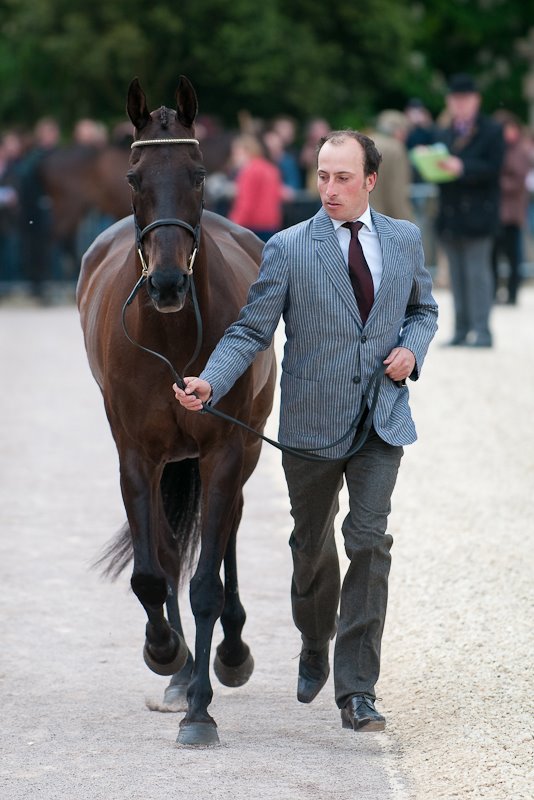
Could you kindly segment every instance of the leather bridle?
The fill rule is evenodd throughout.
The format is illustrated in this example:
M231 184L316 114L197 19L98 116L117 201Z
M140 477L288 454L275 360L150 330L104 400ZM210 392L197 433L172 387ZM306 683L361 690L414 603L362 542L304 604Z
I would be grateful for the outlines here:
M141 229L136 218L135 207L132 206L136 237L136 245L142 267L142 275L148 276L148 267L143 250L143 240L147 233L158 227L165 226L179 226L191 233L194 242L192 251L188 261L187 270L187 274L191 276L193 272L193 268L200 243L201 223L202 212L204 207L204 197L202 193L201 205L199 219L195 227L181 219L177 218L164 218L153 221ZM199 140L192 138L164 138L160 139L136 140L131 145L131 149L143 146L178 144L192 144L199 145Z

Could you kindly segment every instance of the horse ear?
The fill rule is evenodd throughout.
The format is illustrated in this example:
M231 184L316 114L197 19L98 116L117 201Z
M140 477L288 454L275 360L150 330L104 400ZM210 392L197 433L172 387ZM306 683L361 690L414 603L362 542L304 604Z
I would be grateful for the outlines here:
M150 113L147 106L145 93L141 87L138 77L136 77L131 82L128 89L127 106L127 113L136 130L141 130L151 119Z
M195 91L191 83L186 76L180 75L179 82L176 91L176 111L178 121L187 128L192 128L198 111L198 103Z

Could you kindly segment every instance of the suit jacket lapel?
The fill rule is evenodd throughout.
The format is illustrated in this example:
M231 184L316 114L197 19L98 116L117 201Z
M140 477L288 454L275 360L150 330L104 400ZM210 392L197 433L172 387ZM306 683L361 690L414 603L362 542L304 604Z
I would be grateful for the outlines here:
M314 218L312 228L312 237L315 243L316 251L327 276L331 281L334 287L360 326L363 325L346 266L336 233L331 221L322 207Z
M313 219L312 237L316 243L317 253L323 265L326 274L356 320L361 327L363 325L341 249L332 222L322 207ZM382 275L380 285L368 318L368 322L379 312L396 275L396 267L400 259L400 251L390 225L385 217L371 209L371 216L377 233L382 254Z
M400 251L396 240L389 224L384 216L379 214L371 208L371 215L378 237L382 254L382 275L379 287L372 307L369 316L369 320L380 311L380 307L384 301L388 294L389 289L396 275L396 264L398 264L400 257Z

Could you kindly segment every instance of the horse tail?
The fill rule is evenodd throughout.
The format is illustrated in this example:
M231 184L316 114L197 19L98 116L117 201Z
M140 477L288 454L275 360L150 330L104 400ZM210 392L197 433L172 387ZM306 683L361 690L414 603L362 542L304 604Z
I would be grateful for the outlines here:
M92 567L99 570L103 576L112 580L116 580L130 562L133 556L133 552L130 529L128 522L126 521L114 539L106 545L102 554L92 565Z
M191 573L200 539L201 521L201 482L197 459L186 459L176 462L170 462L164 467L160 484L160 488L167 524L163 526L165 533L164 541L160 542L159 555L164 568L172 566L171 572L180 579ZM113 580L117 579L131 561L133 552L130 528L127 521L115 537L105 548L101 556L94 562L93 567L100 570L102 575Z
M195 560L200 539L201 527L201 482L198 458L170 462L165 465L160 483L160 488L166 517L168 524L165 528L167 537L160 548L160 558L165 569L164 557L169 558L173 568L172 573L177 576L179 582L191 573Z

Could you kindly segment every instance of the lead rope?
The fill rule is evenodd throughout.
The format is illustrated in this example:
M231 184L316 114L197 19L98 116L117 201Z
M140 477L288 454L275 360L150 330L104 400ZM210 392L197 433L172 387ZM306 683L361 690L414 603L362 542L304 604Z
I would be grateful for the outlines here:
M160 359L169 367L175 381L180 388L185 389L185 383L170 361L164 355L142 345L131 337L127 329L126 324L125 315L127 307L132 303L139 290L147 280L147 275L143 272L123 306L121 314L121 320L123 331L130 342L139 349ZM195 286L193 277L191 274L190 283L197 330L197 340L194 352L190 359L184 367L184 373L199 355L202 344L203 332L202 321L199 309Z
M245 423L207 404L203 404L202 413L206 413L235 425L258 437L275 448L283 452L308 461L333 462L347 460L362 448L369 434L373 421L375 410L378 402L382 378L386 369L385 365L380 364L371 377L363 396L360 411L350 427L348 432L332 444L324 447L314 448L314 452L301 448L295 448L285 445L264 435ZM175 382L179 388L185 390L186 385L182 377L176 370L170 361L163 355L142 345L132 338L127 330L125 317L126 309L133 301L139 290L146 283L147 276L143 273L137 282L122 308L121 319L123 330L128 340L139 349L160 359L168 366ZM184 368L184 373L195 360L200 352L202 340L202 322L193 277L191 276L191 292L197 327L197 342L194 353ZM350 436L355 436L368 407L368 411L358 435L349 451L340 457L332 457L317 455L317 451L328 450L340 444Z

